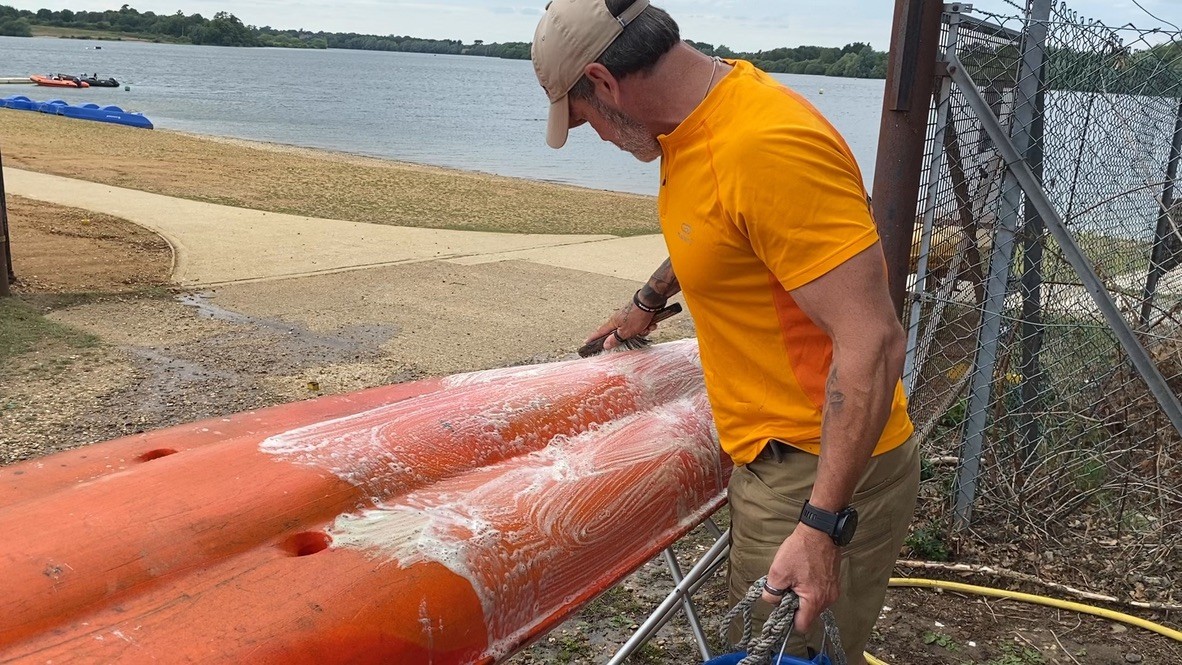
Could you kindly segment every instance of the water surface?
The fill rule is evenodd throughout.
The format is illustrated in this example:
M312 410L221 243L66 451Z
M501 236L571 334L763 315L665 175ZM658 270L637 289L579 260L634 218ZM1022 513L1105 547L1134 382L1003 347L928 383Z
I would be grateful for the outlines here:
M643 164L600 140L589 127L574 131L564 150L550 150L543 141L547 103L529 62L479 57L341 50L261 49L59 39L0 37L0 77L47 73L95 73L131 84L131 92L120 89L61 90L26 86L0 86L0 95L22 93L40 101L58 97L73 103L113 104L144 113L160 128L345 151L364 155L619 191L656 194L657 164ZM806 76L775 75L816 104L843 134L860 162L868 186L872 179L883 81Z

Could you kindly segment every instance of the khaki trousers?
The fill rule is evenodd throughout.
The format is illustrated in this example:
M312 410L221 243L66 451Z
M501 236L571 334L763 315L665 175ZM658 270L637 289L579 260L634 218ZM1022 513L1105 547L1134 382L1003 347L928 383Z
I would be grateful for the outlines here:
M912 518L918 491L920 466L917 443L912 439L891 451L871 459L851 502L860 519L853 541L843 549L840 571L840 597L832 607L846 653L861 654L882 608L889 579ZM767 574L777 549L796 526L804 502L809 498L816 478L818 457L774 441L752 463L734 469L729 486L729 501L731 517L731 546L728 576L730 604L736 604L756 580ZM808 647L821 651L821 628L818 621L810 636L792 635L786 652L804 658ZM754 613L756 621L753 634L757 634L772 607L760 601ZM737 621L729 630L730 641L737 642L742 633Z

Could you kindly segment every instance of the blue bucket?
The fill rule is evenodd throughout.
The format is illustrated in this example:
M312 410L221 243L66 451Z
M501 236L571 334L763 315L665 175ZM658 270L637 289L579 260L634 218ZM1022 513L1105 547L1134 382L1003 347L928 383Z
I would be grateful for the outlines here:
M785 655L772 659L773 665L833 665L831 660L826 654L819 654L812 659L808 660L797 657ZM737 665L742 659L746 657L746 652L737 652L719 656L707 661L704 665Z

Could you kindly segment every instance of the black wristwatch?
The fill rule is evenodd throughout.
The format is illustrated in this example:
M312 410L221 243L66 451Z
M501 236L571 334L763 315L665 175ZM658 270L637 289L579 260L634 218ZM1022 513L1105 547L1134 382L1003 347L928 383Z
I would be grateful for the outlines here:
M829 535L836 545L843 547L849 544L852 540L857 526L858 518L856 510L851 507L847 507L837 513L833 513L813 506L806 501L803 507L799 518L799 522Z

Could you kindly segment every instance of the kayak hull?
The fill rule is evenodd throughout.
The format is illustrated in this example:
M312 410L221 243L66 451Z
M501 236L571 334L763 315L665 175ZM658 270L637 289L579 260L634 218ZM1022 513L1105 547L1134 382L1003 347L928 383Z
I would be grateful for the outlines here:
M20 501L0 509L0 529L11 537L0 558L7 593L0 603L0 652L16 661L271 663L376 662L493 663L536 639L693 528L723 503L730 468L716 441L693 340L578 361L483 372L293 405L103 443L15 467L25 473L0 475L0 490ZM34 473L33 464L64 471Z

